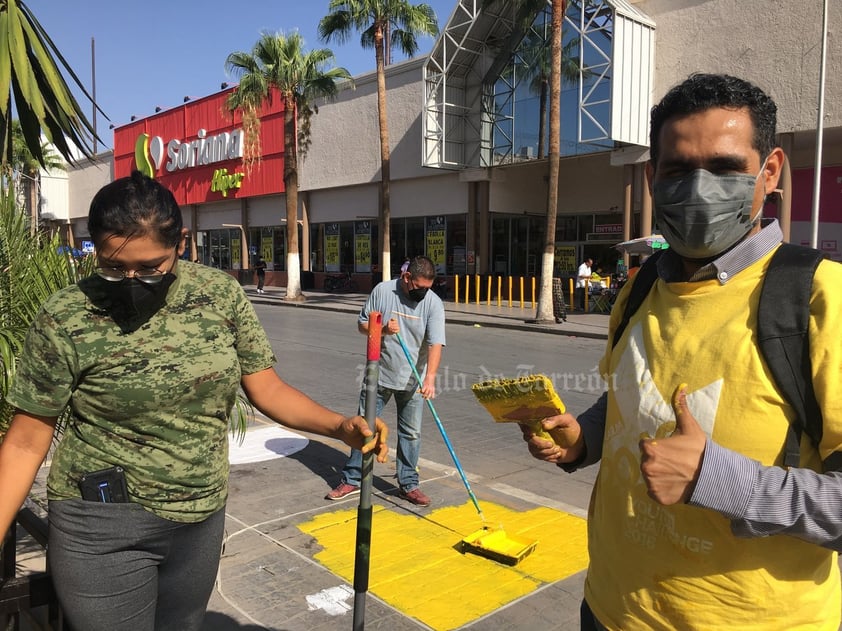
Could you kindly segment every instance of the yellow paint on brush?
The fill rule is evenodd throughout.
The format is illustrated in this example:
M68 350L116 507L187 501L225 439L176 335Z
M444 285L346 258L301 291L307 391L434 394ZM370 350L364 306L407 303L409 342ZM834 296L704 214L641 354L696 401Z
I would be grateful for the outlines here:
M392 510L380 505L374 505L370 569L369 591L392 606L438 630L455 629L529 593L545 584L564 579L585 569L588 563L586 521L578 517L543 507L524 512L516 512L495 504L483 502L483 512L490 527L504 527L505 533L513 537L538 540L537 549L515 566L505 565L474 554L459 552L459 542L483 527L472 504L437 509L422 517ZM316 560L351 584L353 580L356 530L356 509L321 514L311 521L298 526L301 531L314 537L323 549L314 556Z
M543 429L541 421L546 418L565 413L565 405L555 391L551 380L544 375L536 374L512 378L494 379L472 385L472 390L476 398L486 409L496 422L514 422L528 426L536 436L548 440L552 440L564 447L572 446L579 438L578 434L570 429L563 429L553 437Z

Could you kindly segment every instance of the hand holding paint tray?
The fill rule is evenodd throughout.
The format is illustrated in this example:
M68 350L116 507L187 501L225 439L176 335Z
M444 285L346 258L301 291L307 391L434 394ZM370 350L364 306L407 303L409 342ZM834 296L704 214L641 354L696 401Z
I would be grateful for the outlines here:
M551 380L543 375L529 375L523 377L504 379L496 379L474 384L472 390L477 399L486 409L497 423L512 422L529 426L536 436L559 443L559 442L542 428L541 421L545 418L565 413L565 406L555 391ZM569 439L562 447L568 447L576 441L577 436L564 437Z

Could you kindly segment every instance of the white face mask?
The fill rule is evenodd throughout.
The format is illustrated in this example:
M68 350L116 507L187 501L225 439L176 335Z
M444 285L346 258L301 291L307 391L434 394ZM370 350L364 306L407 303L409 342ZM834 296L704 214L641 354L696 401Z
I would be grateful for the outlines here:
M653 205L659 228L672 249L682 257L690 259L711 259L728 250L747 234L760 216L762 205L754 212L753 203L757 180L764 172L766 160L756 176L740 174L728 175L716 175L704 169L698 169L686 175L657 181L653 185Z

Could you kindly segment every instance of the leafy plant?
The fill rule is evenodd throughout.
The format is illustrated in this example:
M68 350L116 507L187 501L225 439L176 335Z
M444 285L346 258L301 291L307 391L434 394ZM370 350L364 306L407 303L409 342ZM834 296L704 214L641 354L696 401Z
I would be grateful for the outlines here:
M4 432L11 418L12 408L6 403L6 397L15 373L16 361L21 351L26 334L40 307L51 294L91 273L94 265L92 256L77 260L63 247L57 234L51 237L39 232L31 232L28 219L17 203L13 187L7 179L6 186L0 190L0 432Z

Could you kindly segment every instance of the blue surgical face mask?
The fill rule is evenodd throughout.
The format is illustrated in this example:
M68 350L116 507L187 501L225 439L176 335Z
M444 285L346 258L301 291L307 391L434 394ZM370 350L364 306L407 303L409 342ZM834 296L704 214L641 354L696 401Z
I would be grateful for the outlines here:
M717 175L701 168L685 175L656 181L653 185L653 206L659 228L672 249L682 257L690 259L707 259L714 258L729 249L743 238L749 232L760 216L762 206L755 211L752 206L758 178L764 173L765 162L756 176L741 174Z

